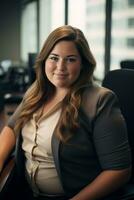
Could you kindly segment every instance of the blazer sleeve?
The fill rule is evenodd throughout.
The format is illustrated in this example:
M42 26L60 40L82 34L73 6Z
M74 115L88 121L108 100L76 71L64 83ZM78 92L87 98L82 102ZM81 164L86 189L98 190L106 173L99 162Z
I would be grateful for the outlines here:
M102 168L105 169L121 169L129 167L131 164L131 152L128 140L128 136L127 132L126 123L120 109L118 100L116 96L112 91L108 90L104 90L103 94L100 94L97 104L96 113L96 115L94 119L93 134L93 140L95 148L97 154Z

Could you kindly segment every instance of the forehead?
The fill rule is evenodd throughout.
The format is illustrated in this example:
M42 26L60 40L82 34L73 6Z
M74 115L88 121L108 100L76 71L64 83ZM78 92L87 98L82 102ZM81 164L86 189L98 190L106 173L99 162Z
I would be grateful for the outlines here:
M67 55L69 54L72 55L79 55L79 53L75 44L73 41L61 41L57 43L54 47L50 53L54 53L60 55L68 54Z

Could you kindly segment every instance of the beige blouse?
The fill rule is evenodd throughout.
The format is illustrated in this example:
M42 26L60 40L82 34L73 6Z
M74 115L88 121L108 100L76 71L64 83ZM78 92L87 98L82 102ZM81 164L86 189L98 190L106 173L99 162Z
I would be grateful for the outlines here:
M23 139L22 148L24 150L26 158L26 176L29 183L35 195L42 194L40 195L51 194L60 194L64 193L63 189L61 184L56 170L52 153L51 142L52 135L60 116L61 110L61 104L59 103L55 106L48 112L44 114L39 118L39 116L41 113L41 109L33 115L33 117L30 121L26 123L22 130L22 135Z

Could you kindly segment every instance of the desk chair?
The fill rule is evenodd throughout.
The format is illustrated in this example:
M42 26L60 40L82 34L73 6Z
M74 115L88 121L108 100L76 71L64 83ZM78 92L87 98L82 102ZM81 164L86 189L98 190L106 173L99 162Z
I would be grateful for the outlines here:
M133 69L134 71L134 60L122 60L120 63L120 65L122 69L126 68L129 69Z
M127 126L128 134L129 141L132 152L132 177L129 184L127 184L127 185L122 192L123 197L119 198L119 200L127 200L132 199L134 200L134 88L134 70L128 69L116 69L118 70L109 71L106 75L102 83L102 86L106 87L114 91L117 96L119 100L121 110L124 117L126 121Z

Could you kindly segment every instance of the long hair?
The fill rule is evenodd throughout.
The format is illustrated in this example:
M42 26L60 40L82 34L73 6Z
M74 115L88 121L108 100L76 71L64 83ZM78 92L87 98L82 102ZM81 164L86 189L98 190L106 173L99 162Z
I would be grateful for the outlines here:
M80 29L68 25L64 25L56 29L52 32L50 34L46 40L36 60L35 65L36 80L27 91L24 97L21 112L18 118L16 123L15 130L18 132L31 117L34 112L38 109L50 98L54 95L55 91L55 87L47 78L45 72L45 62L55 45L60 41L73 41L81 57L82 64L82 68L79 76L77 80L72 84L68 93L64 99L62 105L62 115L60 118L56 131L57 136L60 140L65 141L72 135L74 131L78 126L78 111L80 107L82 95L82 87L92 81L93 73L95 68L96 62L91 52L87 41L83 33Z

